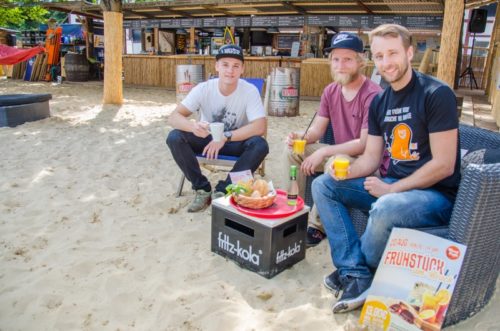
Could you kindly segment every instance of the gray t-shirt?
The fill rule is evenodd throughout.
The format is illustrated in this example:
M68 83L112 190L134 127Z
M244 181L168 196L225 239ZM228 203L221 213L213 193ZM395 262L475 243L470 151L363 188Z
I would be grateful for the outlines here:
M192 113L199 111L200 117L200 121L213 122L220 122L224 123L224 130L228 131L237 129L259 118L265 117L265 113L261 98L259 93L255 86L239 78L237 89L232 94L225 96L220 93L218 86L219 79L215 78L199 84L193 88L187 96L181 103Z

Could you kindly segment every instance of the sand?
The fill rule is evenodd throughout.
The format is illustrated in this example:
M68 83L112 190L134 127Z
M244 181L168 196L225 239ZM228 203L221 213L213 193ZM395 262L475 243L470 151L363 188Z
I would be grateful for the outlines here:
M165 138L170 129L166 120L175 107L175 92L157 88L125 88L123 106L101 106L102 85L98 83L64 83L60 85L4 80L0 81L0 93L50 93L54 96L50 103L52 117L13 128L0 128L0 233L0 330L351 330L357 321L360 311L337 315L331 313L332 294L322 286L322 277L332 271L328 243L307 250L306 259L269 280L239 267L232 262L210 252L210 208L199 214L188 214L185 207L194 196L187 183L183 196L176 199L175 194L180 174L165 143ZM319 105L318 101L301 101L300 106L301 116L294 118L269 118L269 141L271 150L266 162L266 177L280 187L280 156L283 138L288 131L305 127ZM490 304L477 315L448 330L500 330L498 289ZM226 174L220 172L208 174L213 183Z

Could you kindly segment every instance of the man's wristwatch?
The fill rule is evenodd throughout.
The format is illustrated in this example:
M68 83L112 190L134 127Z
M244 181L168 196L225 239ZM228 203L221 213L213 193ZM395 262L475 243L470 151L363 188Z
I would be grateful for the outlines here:
M225 134L224 135L227 140L227 142L230 142L232 138L232 133L231 131L227 131L223 133Z

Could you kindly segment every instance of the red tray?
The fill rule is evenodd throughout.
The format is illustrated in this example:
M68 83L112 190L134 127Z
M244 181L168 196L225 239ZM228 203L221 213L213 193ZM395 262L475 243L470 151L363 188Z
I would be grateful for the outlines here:
M253 209L244 207L239 205L234 201L233 197L230 198L230 204L236 208L239 211L243 213L254 217L271 219L274 218L283 218L292 215L297 212L303 209L304 205L304 200L300 197L298 197L297 204L296 206L291 206L287 205L287 194L285 191L277 189L277 195L272 205L266 208L260 209Z

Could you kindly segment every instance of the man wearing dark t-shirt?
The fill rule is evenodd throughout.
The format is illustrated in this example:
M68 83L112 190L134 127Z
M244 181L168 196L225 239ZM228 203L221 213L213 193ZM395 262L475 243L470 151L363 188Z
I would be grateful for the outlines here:
M368 136L365 151L351 166L346 180L340 180L332 173L322 175L313 182L313 197L329 240L332 259L337 270L324 279L325 287L338 292L343 291L342 297L333 305L333 313L352 310L363 304L388 238L393 227L415 228L448 224L460 178L459 172L458 125L455 95L449 87L434 78L416 72L411 69L411 60L413 56L411 37L407 29L398 25L389 24L380 26L369 34L374 63L382 76L392 86L374 98L369 111ZM361 238L357 234L346 208L356 208L370 213L367 227ZM387 175L381 178L370 176L380 165L383 150L390 156Z

